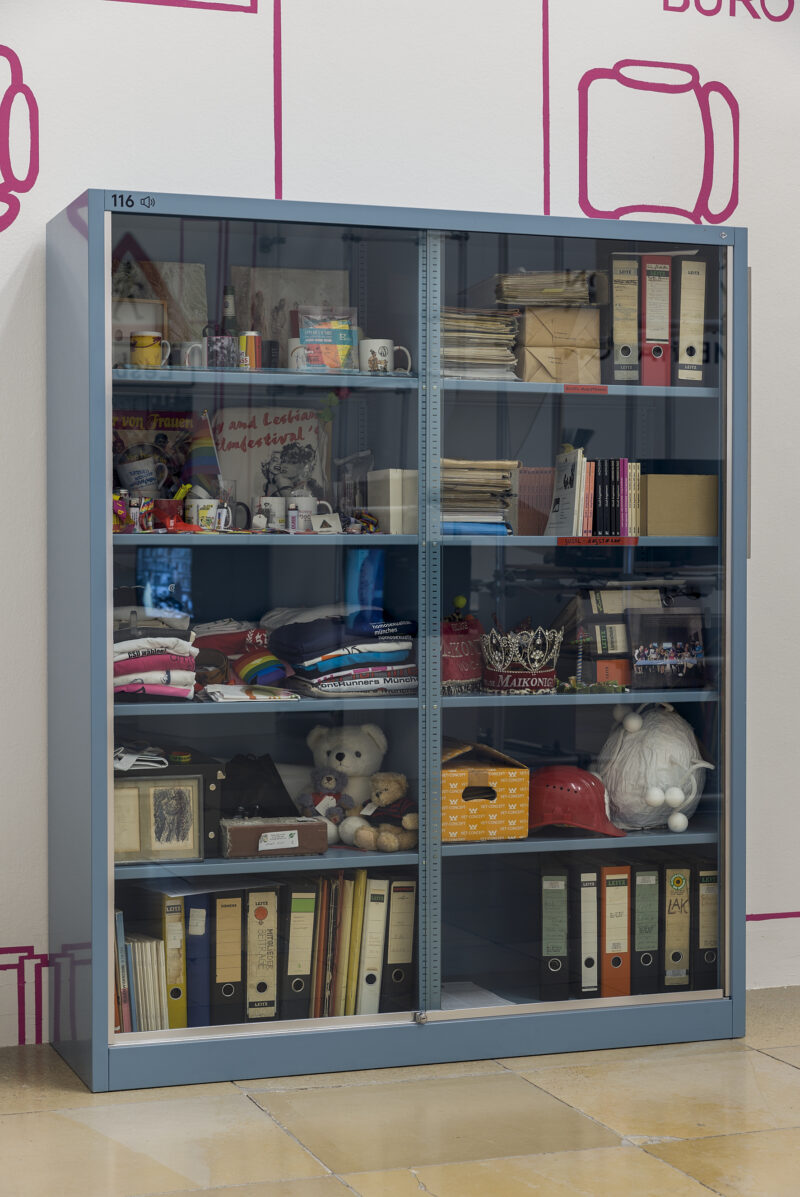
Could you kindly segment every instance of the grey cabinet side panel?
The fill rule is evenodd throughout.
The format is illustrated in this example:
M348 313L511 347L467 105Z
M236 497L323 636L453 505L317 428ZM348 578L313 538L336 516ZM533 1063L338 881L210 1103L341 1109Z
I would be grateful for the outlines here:
M92 863L90 746L91 740L91 617L89 595L90 568L89 267L88 228L78 211L81 199L50 222L47 231L47 351L48 756L50 887L49 891L50 1013L50 1036L55 1047L87 1082L91 1083L93 988L92 920Z

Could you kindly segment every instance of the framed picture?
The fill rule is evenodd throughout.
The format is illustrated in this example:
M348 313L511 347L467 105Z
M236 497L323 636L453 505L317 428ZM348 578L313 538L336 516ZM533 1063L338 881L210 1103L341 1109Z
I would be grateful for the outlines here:
M628 620L631 657L631 690L646 690L702 688L706 680L705 657L701 616L675 612L644 613L630 611Z
M203 858L203 778L199 775L172 776L166 775L115 779L114 794L114 861L175 860L198 860Z
M298 335L290 330L291 311L306 305L339 308L349 305L350 279L348 270L277 267L247 267L231 266L231 279L236 295L236 313L240 326L257 331L264 340L278 342L278 367L285 368L289 367L288 350L289 338Z

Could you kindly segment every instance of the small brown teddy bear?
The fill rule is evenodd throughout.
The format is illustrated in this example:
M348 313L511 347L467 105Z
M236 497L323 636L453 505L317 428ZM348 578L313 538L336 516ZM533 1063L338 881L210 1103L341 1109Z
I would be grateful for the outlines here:
M412 849L418 844L418 812L416 803L408 797L408 780L403 774L391 772L377 772L370 777L371 798L361 811L361 818L366 820L368 825L359 827L354 838L355 846L364 850L392 852Z

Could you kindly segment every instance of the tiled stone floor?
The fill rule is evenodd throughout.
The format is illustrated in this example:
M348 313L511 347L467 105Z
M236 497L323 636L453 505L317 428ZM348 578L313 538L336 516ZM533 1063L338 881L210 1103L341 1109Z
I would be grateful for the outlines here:
M138 1197L212 1192L217 1197L419 1197L532 1197L627 1197L628 1193L652 1197L798 1197L800 1193L800 988L753 991L748 995L748 1030L744 1040L498 1060L92 1095L49 1047L0 1048L0 1192L5 1197Z

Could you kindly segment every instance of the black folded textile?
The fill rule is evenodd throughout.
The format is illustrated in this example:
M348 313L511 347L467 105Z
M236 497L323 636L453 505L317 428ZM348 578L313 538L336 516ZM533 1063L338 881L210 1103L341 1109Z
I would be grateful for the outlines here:
M292 664L315 658L338 648L374 639L375 641L412 637L416 635L417 623L412 620L399 620L389 621L375 618L375 612L364 611L352 616L330 617L312 621L287 624L271 633L269 640L269 649L277 657Z

